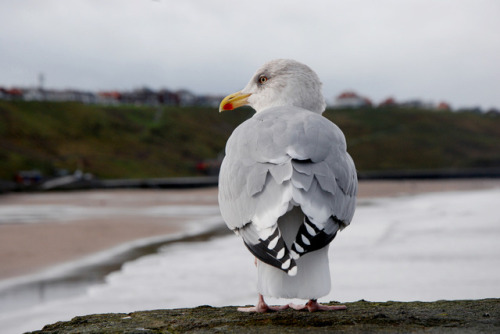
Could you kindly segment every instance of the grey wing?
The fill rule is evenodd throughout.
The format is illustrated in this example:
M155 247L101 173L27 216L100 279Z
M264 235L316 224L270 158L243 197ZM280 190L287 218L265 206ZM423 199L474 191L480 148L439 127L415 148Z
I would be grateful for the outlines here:
M240 229L251 222L257 225L261 230L270 228L275 225L278 218L287 212L292 196L289 185L293 170L290 157L286 153L285 143L290 140L277 137L276 132L282 133L283 137L288 136L288 131L282 126L287 124L280 122L266 113L266 117L256 115L242 124L233 132L226 145L226 155L222 163L219 178L219 204L222 216L230 229L235 230Z
M311 119L307 124L312 128L305 132L312 136L319 134L318 138L310 138L309 140L316 143L319 154L308 160L292 159L293 173L292 177L293 189L293 201L299 205L305 216L303 223L300 227L291 248L291 258L296 259L305 254L323 248L331 242L339 230L349 225L353 217L356 203L357 185L357 175L354 162L346 150L345 139L340 129L335 125L327 120Z
M270 121L263 125L255 116L235 129L226 146L226 155L221 166L219 177L219 205L222 216L228 227L234 231L242 237L247 248L260 260L283 270L293 276L296 272L296 263L291 257L277 226L277 220L288 211L292 196L290 181L292 174L291 160L284 151L278 153L277 146L273 141L273 130L280 124Z
M322 116L297 108L290 108L286 110L267 111L256 115L236 129L229 140L226 149L226 156L221 167L219 179L219 202L222 215L228 227L240 234L250 251L262 261L282 269L292 275L295 270L294 259L308 252L324 247L332 240L338 229L348 225L353 216L357 186L356 172L352 160L345 150L345 139L339 128ZM286 245L277 226L277 220L294 206L300 206L305 217L294 244L290 249Z
M340 223L342 228L349 224L354 214L357 190L357 174L353 160L347 152L345 138L341 130L334 124L321 116L313 114L304 122L305 132L302 142L314 143L315 150L310 149L309 159L292 158L292 165L293 169L292 180L294 187L294 194L293 199L300 204L302 210L314 225L321 226L330 216ZM296 146L301 147L301 143L296 143Z

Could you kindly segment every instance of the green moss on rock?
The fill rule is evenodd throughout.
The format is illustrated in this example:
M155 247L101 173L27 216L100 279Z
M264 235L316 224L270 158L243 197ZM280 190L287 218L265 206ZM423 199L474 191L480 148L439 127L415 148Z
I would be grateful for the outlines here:
M309 313L305 311L290 310L263 314L250 314L237 312L236 307L220 307L202 306L190 309L175 309L133 312L129 314L102 314L77 317L67 322L60 322L46 326L41 330L33 332L38 334L73 333L312 333L323 333L335 331L346 333L492 333L500 333L500 299L485 299L481 300L471 300L424 302L386 302L382 303L361 301L345 304L348 310L342 311Z

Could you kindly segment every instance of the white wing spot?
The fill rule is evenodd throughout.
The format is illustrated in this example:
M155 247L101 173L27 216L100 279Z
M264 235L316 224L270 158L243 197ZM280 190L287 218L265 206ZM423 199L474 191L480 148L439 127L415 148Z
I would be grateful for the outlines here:
M305 243L303 244L310 245L310 242L308 238L303 235L301 235L302 241Z
M276 246L278 242L280 236L279 235L271 241L268 246L269 249L274 249Z
M285 253L285 248L282 248L277 254L276 258L279 259L283 258L283 257Z
M303 253L304 251L304 249L297 243L295 243L295 248L299 253Z
M291 259L289 259L283 263L281 267L284 271L285 270L289 268L291 263Z
M305 223L304 224L305 226L307 231L310 236L315 236L316 232L315 231L309 224Z

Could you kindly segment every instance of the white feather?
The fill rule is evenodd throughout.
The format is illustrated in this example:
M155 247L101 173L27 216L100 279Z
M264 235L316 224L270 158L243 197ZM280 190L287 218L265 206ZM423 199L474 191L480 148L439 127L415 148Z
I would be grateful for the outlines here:
M298 259L296 268L297 272L295 276L286 273L281 270L258 260L258 281L257 285L259 293L267 296L287 298L298 298L307 299L318 298L325 295L330 291L331 285L327 246L317 251L306 254ZM303 215L300 209L298 206L279 219L278 224L286 244L290 248L294 241L298 230L303 221Z

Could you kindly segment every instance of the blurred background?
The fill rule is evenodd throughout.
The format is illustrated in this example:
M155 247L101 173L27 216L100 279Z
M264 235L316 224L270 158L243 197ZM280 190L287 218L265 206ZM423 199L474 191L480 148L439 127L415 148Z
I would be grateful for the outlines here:
M227 233L217 208L217 175L227 139L236 126L254 114L250 108L219 114L217 105L225 95L242 89L259 66L274 58L293 58L308 65L319 74L328 107L324 115L342 128L360 176L360 203L352 225L333 248L334 290L327 298L345 300L424 300L499 297L498 283L500 220L497 206L500 170L500 20L500 3L494 0L346 1L228 1L108 0L43 1L27 0L0 2L0 286L0 325L9 332L38 329L47 323L95 312L128 312L136 309L253 303L255 292L252 259L237 239ZM225 296L227 268L238 268L237 295ZM194 271L176 256L195 262ZM428 280L421 281L421 272L428 272ZM214 288L216 282L225 282L220 289ZM22 322L28 313L33 322Z
M37 1L5 2L0 5L0 116L1 162L0 179L28 183L40 182L42 178L67 175L79 170L81 178L144 178L201 175L216 175L226 140L235 126L251 115L251 111L218 115L216 108L222 97L242 88L260 65L273 58L292 58L308 64L320 75L329 109L326 115L343 129L360 172L383 170L496 168L500 166L499 150L500 76L500 41L496 35L500 27L496 18L500 5L495 1L332 1L313 1L305 5L298 1L205 2L199 1L74 1L70 3L49 0L42 3Z

